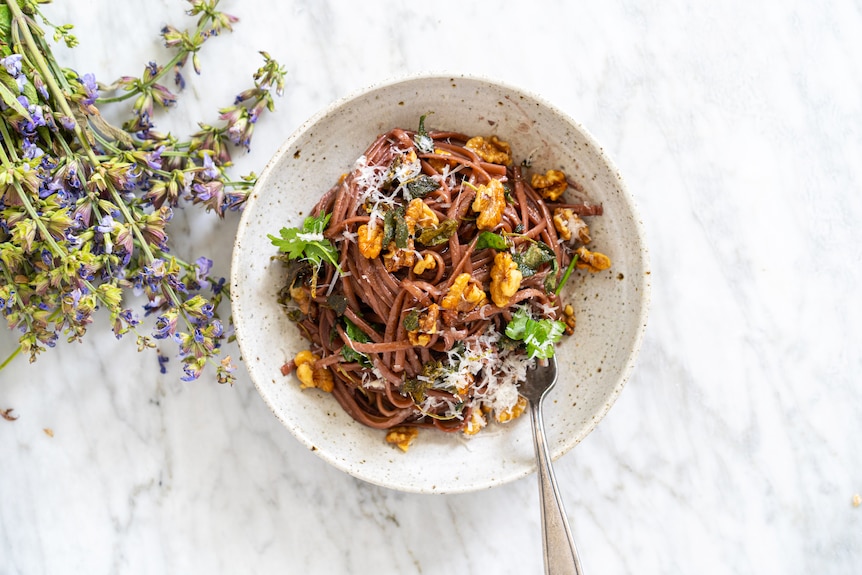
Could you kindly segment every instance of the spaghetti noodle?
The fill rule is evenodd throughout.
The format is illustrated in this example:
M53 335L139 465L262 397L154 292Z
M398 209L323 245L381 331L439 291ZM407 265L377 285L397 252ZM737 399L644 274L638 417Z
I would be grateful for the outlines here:
M311 347L285 366L284 373L296 371L304 387L318 387L331 392L349 416L370 427L390 430L387 439L406 449L418 428L427 427L450 432L477 433L491 418L503 422L518 416L526 405L516 389L531 361L553 354L554 343L575 327L572 307L560 304L559 289L575 267L598 271L611 264L604 255L587 250L589 229L581 217L601 215L601 206L579 201L564 203L561 193L570 188L581 189L555 169L527 180L521 166L513 164L508 144L495 138L469 137L458 132L424 131L424 116L417 131L394 129L376 138L347 175L319 199L306 222L317 225L290 236L330 248L330 259L318 257L314 266L307 258L281 255L288 268L281 299Z

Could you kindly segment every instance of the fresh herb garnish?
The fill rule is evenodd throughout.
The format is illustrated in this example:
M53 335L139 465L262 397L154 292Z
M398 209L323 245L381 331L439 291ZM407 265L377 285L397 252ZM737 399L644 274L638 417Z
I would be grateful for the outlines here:
M479 234L475 248L477 250L489 248L500 250L504 250L508 248L508 245L505 238L501 235L486 231L484 231Z
M281 228L280 233L280 238L269 234L268 237L275 246L282 252L286 253L290 260L298 259L308 261L318 270L324 261L329 263L338 268L338 252L331 242L322 235L332 214L325 214L316 217L311 216L306 217L301 228Z
M342 317L345 328L345 332L350 340L361 343L366 343L370 340L369 336L347 317ZM371 366L371 362L366 354L354 350L349 344L345 344L341 349L341 354L344 359L349 362L356 362L369 367Z
M505 335L511 339L525 342L526 350L530 358L536 358L547 359L553 356L555 351L554 344L559 342L565 330L565 322L547 319L537 320L533 319L525 307L521 307L513 316L511 321L507 325Z
M426 115L421 115L419 122L418 133L414 138L414 142L418 150L423 153L434 153L434 143L432 138L428 134L425 128L424 123Z

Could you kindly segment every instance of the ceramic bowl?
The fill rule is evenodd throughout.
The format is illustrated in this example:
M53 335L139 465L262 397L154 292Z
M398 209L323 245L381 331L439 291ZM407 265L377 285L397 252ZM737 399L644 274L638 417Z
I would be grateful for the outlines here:
M332 396L317 390L301 391L295 376L282 376L280 367L308 346L276 301L283 277L282 264L271 259L276 252L266 235L286 226L297 226L322 194L350 168L371 141L394 126L415 129L422 114L429 129L455 130L471 135L496 135L511 144L516 162L531 154L534 168L560 169L583 186L588 198L603 205L604 215L590 219L594 248L608 255L614 264L611 270L595 274L578 273L566 286L565 300L574 304L577 320L575 335L558 347L559 382L545 401L545 421L552 458L558 458L582 440L608 412L631 373L644 331L649 297L649 269L641 222L620 175L600 146L583 127L541 99L516 88L484 79L460 76L420 76L375 86L335 103L305 123L288 138L262 172L242 216L234 248L231 281L232 311L242 358L260 394L276 416L300 442L335 467L370 483L408 492L435 493L466 492L504 484L536 470L529 418L524 416L504 425L492 424L473 437L424 430L406 453L384 442L384 432L364 427L345 414Z

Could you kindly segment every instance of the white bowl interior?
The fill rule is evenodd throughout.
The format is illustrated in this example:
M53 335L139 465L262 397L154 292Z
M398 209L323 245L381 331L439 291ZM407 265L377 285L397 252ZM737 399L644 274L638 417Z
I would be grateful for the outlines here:
M611 270L597 274L576 273L566 288L566 300L576 308L576 333L557 349L561 377L545 402L545 422L551 454L555 459L572 448L591 431L613 403L631 372L645 326L649 294L647 254L639 218L618 172L591 136L579 125L543 101L517 89L486 80L468 77L423 76L381 85L334 104L298 129L283 145L263 171L241 219L233 255L231 290L233 316L245 366L266 403L297 439L333 465L354 476L376 484L405 491L431 493L464 492L502 484L536 470L529 421L525 416L505 425L493 424L472 438L440 432L423 431L406 454L384 442L384 433L358 424L344 413L333 397L317 390L301 391L294 377L281 376L280 367L308 344L275 301L283 276L281 263L270 260L276 251L266 236L285 226L298 226L311 207L378 135L394 127L415 128L424 113L428 129L456 130L471 135L496 135L511 144L516 162L531 154L535 169L560 169L583 185L591 202L604 204L604 216L589 219L593 239L592 248L607 254L613 262Z

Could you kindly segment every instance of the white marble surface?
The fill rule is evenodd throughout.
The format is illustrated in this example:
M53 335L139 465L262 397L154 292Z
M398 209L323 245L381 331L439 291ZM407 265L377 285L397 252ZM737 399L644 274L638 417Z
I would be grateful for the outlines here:
M555 466L587 574L858 573L862 570L862 509L851 502L862 489L862 386L862 309L858 292L862 279L862 194L862 9L857 2L551 1L468 3L225 0L223 7L243 19L232 36L216 38L202 53L203 76L191 78L176 110L158 124L184 134L232 100L258 65L257 50L266 49L289 69L288 84L277 113L258 125L251 154L238 160L240 171L258 170L292 129L331 101L377 81L421 70L485 74L539 94L582 122L615 158L642 212L652 257L653 307L638 369L614 407L594 432ZM21 359L0 373L0 409L14 408L19 420L0 424L0 573L422 573L541 573L536 477L473 495L410 496L371 486L338 472L301 446L271 415L241 368L234 388L203 380L183 385L175 368L161 376L154 355L137 353L133 341L115 341L104 324L79 345L61 345L31 366ZM45 6L53 21L76 23L82 46L59 52L66 65L109 81L166 54L156 34L164 23L188 23L181 1L90 0ZM236 216L219 225L189 209L173 222L175 250L188 256L209 255L226 276ZM13 335L1 330L0 357L13 349Z

